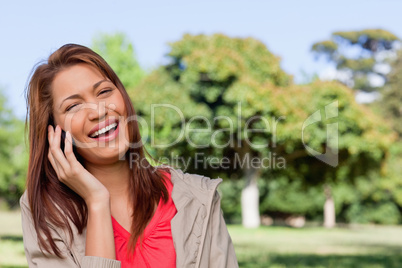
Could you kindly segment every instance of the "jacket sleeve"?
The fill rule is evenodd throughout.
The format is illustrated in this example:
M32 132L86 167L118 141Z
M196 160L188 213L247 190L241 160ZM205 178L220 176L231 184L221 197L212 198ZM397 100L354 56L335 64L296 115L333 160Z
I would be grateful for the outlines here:
M121 264L120 261L111 259L93 256L84 256L81 261L81 266L77 261L67 246L65 241L52 227L51 230L53 240L61 251L64 258L60 258L53 254L43 253L40 249L35 228L34 227L31 211L28 204L24 199L24 195L20 199L22 225L24 249L26 257L29 267L48 268L60 267L64 268L75 268L79 267L86 268L120 268Z
M216 191L213 201L211 215L212 218L211 225L212 230L210 258L210 267L217 267L224 268L222 267L239 268L233 244L223 217L223 213L220 206L220 194Z

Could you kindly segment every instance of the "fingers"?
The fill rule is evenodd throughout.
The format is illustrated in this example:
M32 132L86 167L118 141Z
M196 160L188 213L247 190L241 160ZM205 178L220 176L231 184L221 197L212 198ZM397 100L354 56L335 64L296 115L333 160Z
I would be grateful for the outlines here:
M64 178L66 173L71 169L70 165L62 151L60 147L61 132L61 128L57 125L55 131L53 131L53 127L49 127L49 142L50 146L51 156L50 158L53 158L54 163L55 163L58 170L58 174L59 178L60 179Z
M60 169L58 165L54 159L53 155L52 154L50 149L49 148L48 157L48 158L53 167L59 177L59 169Z
M58 176L59 177L60 177L59 170L60 170L60 166L59 165L55 160L52 154L51 148L50 146L53 142L53 135L51 134L51 130L53 130L52 126L49 126L48 129L48 139L49 143L48 158L52 165Z
M76 158L73 152L72 137L70 132L68 130L66 133L65 145L64 152L67 159L70 164L71 168L72 167L76 160Z

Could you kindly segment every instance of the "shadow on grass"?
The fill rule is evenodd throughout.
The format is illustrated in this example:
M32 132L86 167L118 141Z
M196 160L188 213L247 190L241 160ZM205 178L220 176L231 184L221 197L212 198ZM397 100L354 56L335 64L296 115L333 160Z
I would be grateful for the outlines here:
M18 242L23 242L23 238L22 235L1 235L0 238L0 240L6 241L9 240L7 241Z
M263 268L274 267L283 268L287 267L304 268L316 268L320 267L331 268L339 268L337 267L348 268L362 267L373 268L393 268L402 267L402 255L395 254L391 255L375 254L377 255L323 255L305 254L275 255L260 256L254 256L239 258L239 267L259 267Z

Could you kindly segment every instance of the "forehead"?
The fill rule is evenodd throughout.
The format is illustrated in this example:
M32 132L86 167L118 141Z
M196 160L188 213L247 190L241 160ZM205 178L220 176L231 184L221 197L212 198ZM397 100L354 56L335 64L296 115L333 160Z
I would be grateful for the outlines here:
M65 98L73 94L83 94L88 91L92 91L93 85L98 82L106 78L100 73L98 69L87 64L75 64L77 65L70 66L64 69L57 74L54 79L51 86L53 99L55 104L59 103Z

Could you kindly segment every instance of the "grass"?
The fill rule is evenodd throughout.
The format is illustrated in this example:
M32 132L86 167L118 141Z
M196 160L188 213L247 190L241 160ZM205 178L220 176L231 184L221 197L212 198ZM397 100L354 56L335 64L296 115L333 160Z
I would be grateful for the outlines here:
M0 211L0 267L4 268L7 267L19 268L20 267L28 267L27 262L25 256L23 244L21 222L21 216L19 211L15 211L11 212Z
M329 230L319 227L297 229L282 227L262 227L253 230L244 228L240 226L229 226L228 228L233 240L240 267L302 267L340 267L344 268L351 267L366 267L375 268L402 267L402 257L400 253L402 246L402 227L396 226L358 226L346 228L336 228Z
M283 268L287 267L306 268L336 267L349 268L356 267L379 268L402 267L402 226L353 226L346 228L337 228L329 230L319 227L296 229L281 227L261 227L257 229L246 229L238 225L230 225L228 228L234 244L240 267L260 267ZM20 213L16 212L0 212L0 267L28 267L24 253L20 217Z

